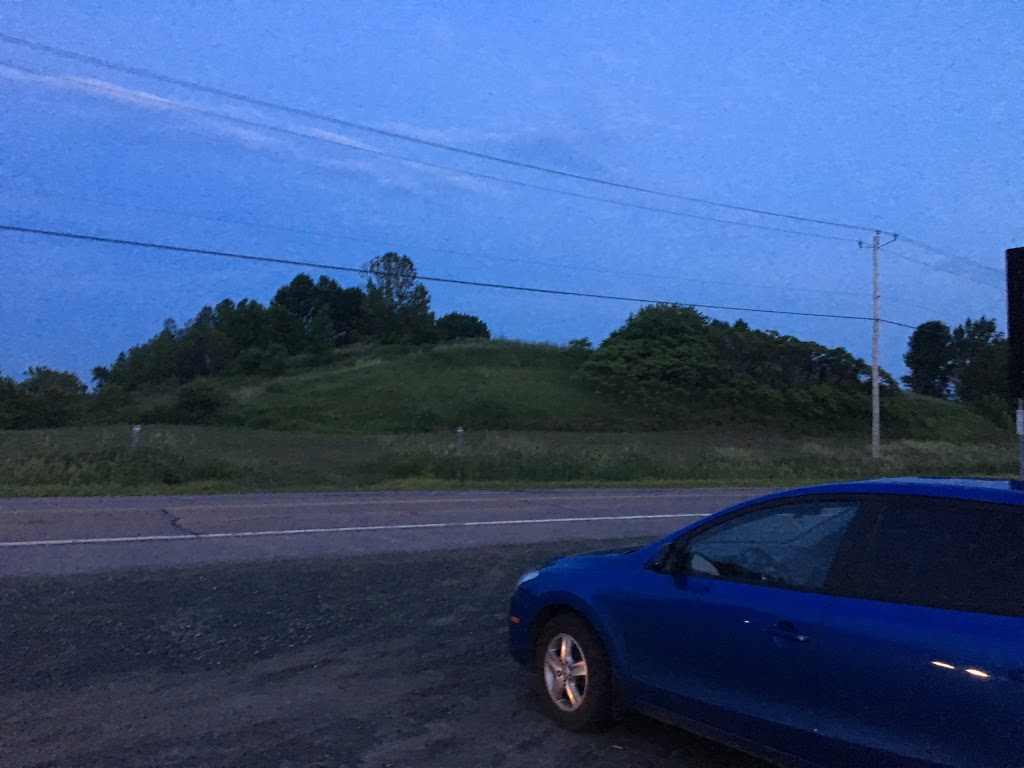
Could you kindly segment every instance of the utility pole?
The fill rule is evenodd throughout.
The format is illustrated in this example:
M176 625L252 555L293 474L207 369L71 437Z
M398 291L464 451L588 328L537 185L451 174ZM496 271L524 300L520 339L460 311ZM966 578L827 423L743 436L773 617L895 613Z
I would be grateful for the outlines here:
M877 459L881 458L880 398L880 376L879 357L880 335L880 269L879 265L880 239L880 232L876 229L872 242L873 286L873 326L872 330L871 393L872 420L871 441L872 458Z
M1017 400L1016 429L1019 439L1019 465L1020 479L1024 482L1024 247L1006 249L1006 280L1007 286L1009 373L1009 395Z
M871 244L872 252L873 282L873 319L872 342L871 379L871 406L872 410L871 449L873 458L878 460L881 456L880 395L880 368L879 357L881 316L880 311L880 250L895 241L899 235L894 235L892 239L886 243L880 243L881 231L876 230ZM859 246L864 247L864 243L860 241Z

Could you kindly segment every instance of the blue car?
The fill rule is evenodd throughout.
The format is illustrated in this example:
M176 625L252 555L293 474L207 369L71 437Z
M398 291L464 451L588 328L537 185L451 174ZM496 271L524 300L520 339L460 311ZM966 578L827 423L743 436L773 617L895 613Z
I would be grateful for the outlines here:
M1024 767L1024 485L1003 481L896 479L833 484L782 492L725 510L648 546L562 558L521 576L510 606L510 651L514 658L531 669L545 710L564 728L583 731L607 721L617 703L783 765L876 768L884 766L1003 768Z

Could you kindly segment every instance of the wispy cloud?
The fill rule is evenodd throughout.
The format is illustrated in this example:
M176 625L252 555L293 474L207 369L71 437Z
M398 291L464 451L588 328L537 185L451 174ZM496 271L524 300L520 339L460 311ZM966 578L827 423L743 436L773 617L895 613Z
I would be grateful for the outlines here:
M26 83L32 83L57 89L102 96L111 101L154 109L169 110L181 108L184 104L149 92L129 89L107 81L70 75L54 75L30 72L6 65L0 64L0 77L10 80Z
M405 161L349 135L302 125L281 125L282 131L250 124L267 121L264 115L227 110L220 104L214 109L195 103L164 97L148 91L127 88L109 81L72 75L35 73L0 64L0 78L55 90L77 93L140 109L173 114L193 127L233 141L253 151L266 151L329 169L362 175L382 186L422 194L430 194L429 180L440 181L446 185L479 194L496 194L495 184L456 172ZM310 151L303 137L365 154L360 157L340 157Z
M183 119L191 116L190 123L221 136L237 140L252 149L273 146L279 142L263 131L229 122L234 115L228 113L228 119L220 120L205 117L199 112L202 108L195 104L165 97L144 90L130 89L109 81L72 75L57 75L31 72L0 64L0 78L55 90L82 94L92 97L137 108L168 113L179 113Z
M400 158L386 156L394 153L385 153L376 156L409 171L414 169L418 175L431 177L440 180L449 185L472 192L496 194L497 190L494 182L489 181L424 163L419 163L414 158L407 161ZM348 135L321 129L308 129L305 133L320 140L337 144L341 146L373 153L384 152L375 147ZM370 167L368 162L349 162L348 167L357 167L365 170ZM416 187L406 181L397 184L411 190ZM393 174L388 177L388 182L394 186L396 182Z
M304 132L311 137L337 144L341 146L363 149L374 150L371 146L350 136L331 131L316 128L304 130Z

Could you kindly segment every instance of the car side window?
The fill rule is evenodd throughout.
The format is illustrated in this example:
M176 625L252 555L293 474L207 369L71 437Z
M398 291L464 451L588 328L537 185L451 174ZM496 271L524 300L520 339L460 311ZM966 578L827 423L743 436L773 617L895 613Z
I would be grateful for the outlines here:
M848 530L862 506L858 500L815 500L761 508L724 521L690 536L686 543L682 559L682 571L690 575L776 587L806 590L822 590Z
M972 612L1024 617L1024 510L1014 507L961 500L904 496L888 498L879 513L878 519L854 561L845 565L832 583L837 593L848 596L894 603Z

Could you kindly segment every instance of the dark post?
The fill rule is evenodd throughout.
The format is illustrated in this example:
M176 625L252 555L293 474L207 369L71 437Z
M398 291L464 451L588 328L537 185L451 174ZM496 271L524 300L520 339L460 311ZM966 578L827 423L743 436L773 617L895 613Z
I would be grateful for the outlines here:
M1024 481L1024 248L1014 248L1006 251L1006 269L1008 324L1009 368L1009 385L1011 398L1017 399L1016 430L1020 439L1019 456L1020 477Z

